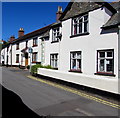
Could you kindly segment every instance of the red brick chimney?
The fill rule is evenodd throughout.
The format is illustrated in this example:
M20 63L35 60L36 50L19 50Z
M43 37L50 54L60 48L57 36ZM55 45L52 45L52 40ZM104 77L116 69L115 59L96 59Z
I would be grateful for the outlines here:
M60 16L61 16L63 12L62 11L62 7L60 6L58 6L58 10L56 14L56 20L58 23Z
M18 32L18 37L24 36L24 30L25 29L21 28L20 29Z
M15 36L11 36L9 40L9 42L11 42L15 40Z

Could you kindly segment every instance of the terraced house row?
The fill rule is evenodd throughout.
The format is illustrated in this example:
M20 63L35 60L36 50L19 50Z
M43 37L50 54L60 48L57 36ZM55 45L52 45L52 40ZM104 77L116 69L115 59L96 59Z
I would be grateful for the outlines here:
M51 69L39 68L38 70L38 74L70 82L77 84L110 92L117 94L119 94L118 84L120 77L120 47L119 49L120 41L120 22L119 18L120 12L120 2L109 3L105 2L70 2L66 8L63 13L61 7L58 7L57 18L56 22L47 26L24 35L24 30L22 27L18 32L18 37L16 40L14 36L11 36L10 39L9 44L4 47L1 52L1 63L12 66L18 66L25 67L30 64L30 58L29 47L33 48L32 59L32 64L36 64L39 63L43 65L51 65L55 70Z

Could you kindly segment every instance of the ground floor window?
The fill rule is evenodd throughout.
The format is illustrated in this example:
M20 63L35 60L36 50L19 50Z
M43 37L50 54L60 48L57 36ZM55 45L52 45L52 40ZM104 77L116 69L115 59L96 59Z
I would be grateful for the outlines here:
M32 57L32 62L35 63L37 62L37 55L38 53L37 52L33 52Z
M100 73L109 73L113 74L114 72L114 50L100 50L98 51L97 52L97 56L98 54L97 59L97 72Z
M50 64L52 67L57 69L58 67L58 54L51 54L50 57Z
M81 51L77 51L73 52L70 52L70 71L76 71L81 72Z
M16 63L19 63L19 54L16 54Z

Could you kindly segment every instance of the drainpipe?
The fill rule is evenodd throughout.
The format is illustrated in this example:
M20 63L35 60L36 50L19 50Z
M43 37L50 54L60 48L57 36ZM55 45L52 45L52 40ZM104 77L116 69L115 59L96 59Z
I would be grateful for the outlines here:
M120 80L120 24L118 27L118 77Z

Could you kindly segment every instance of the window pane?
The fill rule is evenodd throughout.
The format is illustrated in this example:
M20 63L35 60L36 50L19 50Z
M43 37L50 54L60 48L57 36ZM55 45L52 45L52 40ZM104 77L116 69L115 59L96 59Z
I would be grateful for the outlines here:
M55 60L55 68L57 68L57 60Z
M72 69L76 69L76 59L73 59L72 62Z
M79 33L82 33L82 23L80 23L79 26Z
M100 56L101 57L105 57L105 52L99 52Z
M112 57L112 52L107 52L107 57Z
M88 22L84 22L84 32L87 32L88 30Z
M77 59L80 59L81 57L81 55L79 51L77 54Z
M77 59L77 70L80 70L81 68L81 59Z
M104 59L101 59L100 62L100 66L99 64L100 68L100 71L104 71L105 70L104 67Z
M107 59L106 62L106 71L108 72L112 72L113 70L113 60L111 59Z

